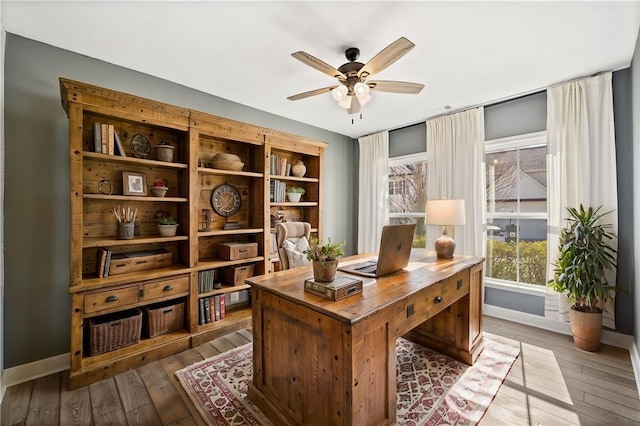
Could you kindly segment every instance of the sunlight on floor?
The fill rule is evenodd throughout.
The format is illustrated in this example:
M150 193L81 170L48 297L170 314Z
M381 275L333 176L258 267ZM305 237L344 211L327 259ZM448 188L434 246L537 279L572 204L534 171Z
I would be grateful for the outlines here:
M553 351L536 346L520 342L485 332L487 338L507 343L519 345L521 352L488 411L490 417L494 416L512 424L571 424L580 425L580 420L577 414L573 412L573 398L580 398L580 395L571 395ZM548 386L551 381L555 386Z

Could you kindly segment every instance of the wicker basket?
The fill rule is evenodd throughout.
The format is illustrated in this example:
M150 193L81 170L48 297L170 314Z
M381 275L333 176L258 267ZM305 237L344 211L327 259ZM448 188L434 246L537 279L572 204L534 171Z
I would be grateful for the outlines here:
M90 356L110 351L139 342L141 333L142 321L142 313L139 309L135 309L114 314L90 319L88 327L89 340L89 346L88 351Z
M185 301L171 301L143 307L145 314L145 329L149 338L151 338L176 330L182 329L184 325L184 311Z
M217 161L212 161L207 164L213 168L225 170L240 171L243 169L244 163L239 161L219 160L215 160Z

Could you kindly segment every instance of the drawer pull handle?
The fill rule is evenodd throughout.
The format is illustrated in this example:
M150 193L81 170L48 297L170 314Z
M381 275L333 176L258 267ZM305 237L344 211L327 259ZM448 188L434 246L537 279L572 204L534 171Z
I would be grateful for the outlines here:
M443 300L444 299L440 296L436 296L434 300L435 303L441 303Z
M115 302L119 300L117 296L113 295L109 296L105 299L105 302Z
M459 289L462 287L462 279L459 279L458 281L457 279L457 283L456 288Z
M146 260L142 260L140 261L136 261L136 265L146 264L147 262Z
M170 285L166 285L163 289L163 291L169 291L173 290L173 287Z

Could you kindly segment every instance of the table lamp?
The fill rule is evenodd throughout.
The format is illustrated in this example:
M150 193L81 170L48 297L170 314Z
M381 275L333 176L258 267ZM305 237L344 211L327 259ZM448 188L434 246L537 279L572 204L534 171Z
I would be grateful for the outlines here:
M426 223L433 225L443 225L443 230L442 234L435 242L435 251L438 258L448 259L453 257L455 246L455 241L447 234L446 225L465 225L465 200L441 199L439 200L429 200L426 204Z

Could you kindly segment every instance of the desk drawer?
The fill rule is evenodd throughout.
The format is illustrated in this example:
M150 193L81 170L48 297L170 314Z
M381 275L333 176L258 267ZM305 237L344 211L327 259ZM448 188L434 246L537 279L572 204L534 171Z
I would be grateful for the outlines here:
M148 282L143 285L143 290L141 298L141 301L146 301L164 298L189 292L189 277L185 275L185 276L176 277L169 279L159 280Z
M115 289L88 294L84 295L84 312L85 314L97 312L104 310L109 310L135 304L138 302L138 285L128 287Z
M428 319L445 309L464 296L469 293L469 271L462 271L454 276L425 288L418 293L410 297L403 306L402 311L396 311L396 322L398 329L397 335L402 335L411 330Z

